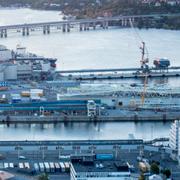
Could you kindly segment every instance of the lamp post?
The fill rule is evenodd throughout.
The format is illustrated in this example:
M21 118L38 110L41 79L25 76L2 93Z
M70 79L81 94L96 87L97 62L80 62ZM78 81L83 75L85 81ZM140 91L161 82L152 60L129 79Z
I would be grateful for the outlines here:
M42 158L44 161L45 157L45 150L49 149L48 148L47 146L40 146L40 150L42 151Z
M15 149L17 152L18 160L20 156L20 151L24 149L20 146L18 144L15 148Z
M62 146L58 146L57 145L56 150L58 150L58 157L60 160L60 156L64 148Z

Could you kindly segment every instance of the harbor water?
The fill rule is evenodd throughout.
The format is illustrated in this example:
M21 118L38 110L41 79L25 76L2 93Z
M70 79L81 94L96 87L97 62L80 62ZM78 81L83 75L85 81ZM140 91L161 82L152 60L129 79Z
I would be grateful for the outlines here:
M27 47L27 50L33 53L44 56L58 58L57 67L58 70L82 69L111 68L140 67L140 49L141 41L145 41L148 49L150 61L150 66L152 66L155 58L165 57L171 60L171 66L180 66L179 56L180 58L180 31L164 30L161 29L137 30L138 36L133 29L127 28L110 28L107 30L92 30L84 32L80 32L75 28L72 33L62 33L62 30L57 31L48 35L43 35L41 31L30 32L31 35L27 37L22 37L21 32L18 36L12 33L8 34L8 38L0 39L0 44L6 45L9 49L15 49L17 44ZM77 123L50 125L12 125L8 126L4 125L0 125L0 140L32 140L39 139L43 140L52 139L121 139L128 138L130 134L134 134L135 138L150 139L160 137L168 137L169 133L170 123L154 123L156 122L136 123L123 123L103 123L99 124L89 123ZM46 11L41 11L26 9L0 9L0 25L19 24L35 22L55 21L63 19L60 12ZM179 78L174 78L170 79L164 78L151 80L151 84L163 84L171 86L179 86L180 82ZM133 82L132 80L128 80L128 82Z

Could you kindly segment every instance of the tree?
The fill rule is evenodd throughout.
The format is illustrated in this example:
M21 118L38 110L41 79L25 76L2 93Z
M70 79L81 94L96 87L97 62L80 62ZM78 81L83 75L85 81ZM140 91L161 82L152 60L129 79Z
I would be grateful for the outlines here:
M144 174L141 174L138 179L139 180L145 180L145 178Z
M49 180L48 174L41 174L40 176L39 174L38 180Z
M152 163L151 166L151 173L154 174L159 174L160 170L158 165L156 163Z
M163 174L167 177L165 178L170 178L171 174L171 171L169 169L165 169L163 172Z

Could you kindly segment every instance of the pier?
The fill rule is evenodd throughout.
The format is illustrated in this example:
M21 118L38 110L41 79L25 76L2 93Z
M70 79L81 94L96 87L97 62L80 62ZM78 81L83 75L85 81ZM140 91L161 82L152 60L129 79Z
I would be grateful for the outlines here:
M121 115L115 116L101 116L89 117L85 115L79 116L71 116L73 115L63 116L32 116L34 115L28 116L19 116L0 116L0 124L8 124L6 125L19 123L22 124L35 124L33 123L40 124L45 124L66 123L70 122L68 123L89 122L101 123L110 122L148 122L152 121L157 122L165 122L174 121L174 119L178 119L179 117L179 112L175 112L167 113L169 112L162 113L150 112L146 114L144 112L137 114L139 113L133 112L135 113L128 114L125 116L123 112ZM129 113L131 112L126 112Z
M174 67L170 67L162 69L163 68L158 68L152 67L147 70L150 72L146 73L143 73L142 70L144 69L140 68L130 68L104 69L89 69L71 70L57 71L56 73L64 76L68 76L70 78L68 79L85 80L95 80L114 79L133 78L143 78L146 76L150 77L148 78L165 77L179 77L180 75L180 67L178 66Z
M92 154L92 150L97 153L99 152L114 153L116 147L119 147L119 151L121 148L121 152L122 152L129 149L130 150L135 150L139 151L139 147L144 146L148 148L150 146L152 150L153 148L157 150L160 148L158 146L154 146L152 145L158 143L160 144L166 142L170 141L169 140L168 138L157 138L152 140L146 141L145 141L141 139L113 140L64 140L58 141L60 140L38 141L31 141L33 140L27 141L0 141L0 152L4 154L5 157L10 158L15 160L13 161L17 161L17 154L20 155L25 155L26 158L36 160L40 158L42 161L42 153L44 153L44 158L48 156L51 160L55 158L55 159L60 158L60 155L62 155L66 154L66 158L71 157L69 156L75 154L81 156L82 156L89 153L90 156Z
M41 31L44 35L46 34L50 34L52 29L61 30L64 34L65 32L69 32L76 26L79 30L80 31L87 31L91 29L95 30L97 27L101 27L101 29L108 29L109 25L113 23L114 22L120 26L123 27L130 27L131 23L135 23L137 19L141 19L159 17L173 17L180 16L179 12L176 14L162 14L142 15L136 15L124 16L122 15L114 17L105 17L94 19L84 19L70 20L58 21L50 22L46 22L19 24L10 25L0 26L0 38L7 38L9 33L17 33L15 34L21 33L23 37L24 36L28 36L35 31Z

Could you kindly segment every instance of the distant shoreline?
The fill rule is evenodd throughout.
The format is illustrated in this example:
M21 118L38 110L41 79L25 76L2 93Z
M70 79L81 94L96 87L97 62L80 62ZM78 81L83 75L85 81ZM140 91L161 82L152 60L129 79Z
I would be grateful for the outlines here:
M135 27L137 27L139 29L158 29L175 30L180 30L180 16L178 17L166 17L143 19L138 19L136 22ZM27 6L26 6L0 6L0 10L8 10L25 9L30 9L40 11L49 11L62 12L62 11L55 9L36 8L35 7ZM78 19L89 18L94 18L92 17L79 17L75 16ZM66 14L67 16L66 12L63 12L65 16ZM70 15L72 14L68 14ZM73 14L72 15L74 16Z

